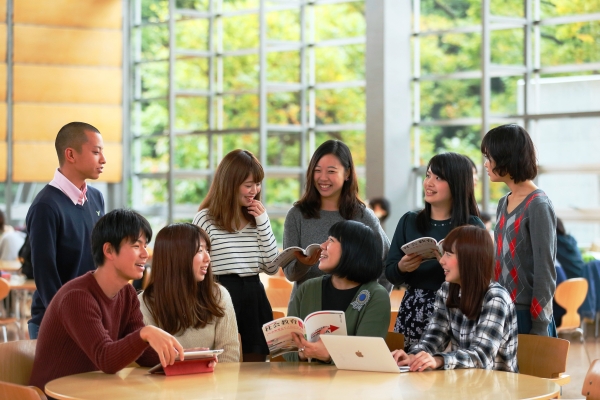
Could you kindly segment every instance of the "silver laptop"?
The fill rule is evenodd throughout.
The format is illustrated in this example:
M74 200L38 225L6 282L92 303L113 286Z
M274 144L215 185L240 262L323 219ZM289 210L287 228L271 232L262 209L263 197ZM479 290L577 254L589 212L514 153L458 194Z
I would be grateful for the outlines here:
M337 369L348 370L397 373L408 371L408 367L399 367L394 360L383 338L379 337L344 336L332 335L321 335L321 339L336 365Z

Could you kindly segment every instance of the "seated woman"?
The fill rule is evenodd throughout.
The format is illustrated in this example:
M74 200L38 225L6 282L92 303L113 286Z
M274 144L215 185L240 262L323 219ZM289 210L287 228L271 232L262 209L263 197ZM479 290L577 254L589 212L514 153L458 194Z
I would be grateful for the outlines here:
M515 308L509 292L496 282L492 282L494 252L492 240L488 232L484 229L472 226L461 226L451 231L443 242L444 254L440 260L445 276L445 280L436 296L434 313L420 341L409 350L408 354L401 350L396 350L392 353L399 366L409 365L411 371L422 371L428 368L438 369L477 368L518 372L516 356L517 348L517 324ZM449 352L444 352L450 342L451 348Z
M386 337L389 324L391 308L388 291L377 282L383 268L380 243L372 229L360 222L347 220L333 224L328 233L329 237L321 246L320 262L318 268L327 275L307 280L297 289L288 309L288 316L295 316L303 319L312 312L323 310L331 310L344 311L348 336L373 336ZM304 361L310 358L325 362L332 361L329 353L320 339L314 343L309 342L299 335L295 335L294 340L302 351L283 355L289 361Z
M155 243L150 281L146 290L138 295L145 324L159 327L176 337L184 349L201 347L225 350L219 357L219 362L239 362L240 357L237 325L232 300L227 290L214 282L210 262L210 240L205 231L193 224L184 223L169 225L159 231Z

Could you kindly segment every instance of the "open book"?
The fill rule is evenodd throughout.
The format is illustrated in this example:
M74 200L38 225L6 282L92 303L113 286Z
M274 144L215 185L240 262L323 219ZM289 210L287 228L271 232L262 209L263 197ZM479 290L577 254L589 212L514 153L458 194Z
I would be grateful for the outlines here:
M308 315L304 320L296 317L283 317L270 322L263 325L263 332L268 345L271 356L275 357L282 354L290 352L296 352L299 350L293 339L292 333L297 333L304 336L309 342L317 342L321 334L330 334L346 336L347 334L345 315L343 311L318 311Z
M285 249L274 259L268 265L269 267L275 265L279 267L284 267L288 264L296 259L294 253L298 251L302 252L306 256L310 256L317 252L320 248L320 244L310 244L305 250L300 247L293 246Z
M442 247L443 238L439 243L436 239L429 237L424 237L417 239L403 245L400 249L406 254L415 254L419 255L424 259L436 259L436 252L440 252L439 253L440 258L443 255L444 251Z

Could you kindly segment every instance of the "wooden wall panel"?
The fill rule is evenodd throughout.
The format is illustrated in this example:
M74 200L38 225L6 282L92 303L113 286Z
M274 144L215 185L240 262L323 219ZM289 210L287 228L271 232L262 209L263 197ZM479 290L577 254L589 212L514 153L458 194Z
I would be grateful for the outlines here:
M118 30L100 30L46 27L27 25L15 25L14 30L14 63L20 63L77 65L122 67L122 32ZM0 55L3 54L0 47Z
M7 4L7 0L0 0L0 22L6 22L6 16Z
M0 103L0 141L6 141L7 127L7 104L5 103ZM0 163L2 162L1 160Z
M31 103L16 103L14 107L14 141L54 141L59 129L67 123L74 121L86 122L97 128L101 133L105 142L115 142L120 143L122 139L122 106L90 105L66 105Z
M14 93L13 98L15 102L81 103L86 104L109 104L120 105L122 100L122 73L121 69L114 68L51 66L25 65L14 65Z
M14 0L14 23L21 23L39 25L64 26L76 27L121 29L122 25L122 0Z
M7 143L5 142L0 142L0 160L2 160L0 163L0 182L5 182L7 179L7 161L6 163L7 155Z
M7 38L7 28L6 24L0 24L0 62L5 63L6 63L7 59L6 60Z
M58 161L53 142L16 142L13 146L13 180L16 182L48 182L53 179L54 172L58 166ZM121 144L111 143L105 143L105 149L104 153L107 161L99 181L114 183L121 181L122 169L122 148ZM31 157L32 153L37 156Z
M0 64L0 101L6 101L6 93L7 87L6 89L7 81L7 65L5 64Z

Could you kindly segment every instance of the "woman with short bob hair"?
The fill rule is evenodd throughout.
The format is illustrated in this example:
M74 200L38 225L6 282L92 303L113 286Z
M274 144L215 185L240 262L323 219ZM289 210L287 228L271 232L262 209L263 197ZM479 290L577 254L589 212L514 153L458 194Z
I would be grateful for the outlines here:
M389 240L373 211L365 206L358 194L358 180L351 152L347 145L340 140L329 140L322 143L313 154L306 172L305 189L302 196L287 213L284 226L283 248L295 246L305 248L314 243L322 243L326 238L326 234L331 226L337 222L348 220L358 221L370 227L375 234L382 259L386 258L389 248ZM282 269L288 280L295 282L292 297L299 286L309 279L321 276L323 273L318 266L319 258L318 251L310 258L297 251L295 260ZM391 286L382 275L380 282L390 291Z
M408 365L411 371L421 372L429 368L437 369L474 368L489 369L518 372L516 360L517 342L517 327L515 307L507 290L492 279L494 264L494 249L492 240L488 232L484 229L472 226L462 226L452 230L443 242L444 254L440 261L445 275L445 281L436 296L434 313L420 341L407 352L398 349L392 353L399 365ZM451 347L450 352L444 352L450 343Z
M262 331L262 325L272 320L272 310L266 295L265 289L259 278L259 273L264 272L272 276L278 271L278 265L269 265L278 254L277 245L267 213L260 199L264 171L258 159L249 151L238 149L227 154L219 164L207 196L202 202L192 222L204 229L210 238L212 247L212 263L216 280L228 290L231 295L236 315L238 329L241 336L244 361L265 361L269 350Z
M386 262L386 278L395 285L403 284L408 286L399 309L394 331L404 334L406 350L418 342L433 312L436 293L444 281L444 273L437 258L424 259L416 254L405 254L401 247L408 243L424 237L431 237L440 242L455 227L466 225L484 226L480 219L474 193L473 173L471 161L465 156L455 153L449 152L433 156L428 164L423 182L424 207L420 212L409 211L398 222Z
M239 346L234 308L228 290L214 282L209 254L211 249L210 240L206 232L197 226L189 223L180 223L166 226L156 235L149 286L138 296L145 324L156 326L175 336L184 348L192 348L203 347L211 349L222 349L225 351L219 357L220 362L239 362Z
M325 275L306 281L295 293L288 309L288 316L294 316L303 319L313 312L323 310L345 311L347 334L351 336L372 336L385 338L389 324L390 304L388 291L376 281L382 270L381 250L376 236L371 228L357 221L342 221L336 223L329 229L328 238L321 246L321 252L319 268ZM288 361L304 361L308 358L330 363L331 357L320 339L314 343L306 341L304 337L295 335L294 340L300 349L298 353L283 354Z
M544 191L538 188L533 181L537 174L537 159L534 145L529 135L525 129L515 124L508 124L491 129L484 137L481 144L481 151L486 159L484 165L491 182L504 182L511 191L498 202L494 233L496 267L494 279L512 293L517 312L519 334L534 334L557 337L555 324L552 313L552 302L556 286L555 258L556 254L556 229L557 219L552 203Z

